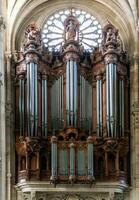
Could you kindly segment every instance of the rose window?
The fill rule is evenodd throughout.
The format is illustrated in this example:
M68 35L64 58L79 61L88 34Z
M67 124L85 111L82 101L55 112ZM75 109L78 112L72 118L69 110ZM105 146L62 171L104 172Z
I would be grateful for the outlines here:
M67 10L61 10L50 16L45 23L42 30L42 38L43 42L45 45L50 51L55 50L59 50L63 44L64 42L64 22L67 17L71 15L76 17L80 24L79 29L79 43L82 45L84 49L90 51L94 49L94 47L99 47L102 39L102 29L100 24L95 17L88 13L82 10L74 9L69 9Z

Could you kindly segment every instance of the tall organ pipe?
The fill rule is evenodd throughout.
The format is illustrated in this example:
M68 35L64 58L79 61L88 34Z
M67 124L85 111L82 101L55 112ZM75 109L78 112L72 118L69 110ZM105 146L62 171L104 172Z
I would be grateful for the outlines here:
M74 115L73 111L74 97L74 91L73 84L74 80L73 73L74 72L73 69L74 65L73 67L73 62L74 61L70 60L70 125L73 125L73 113Z
M31 62L27 64L27 105L28 121L28 135L32 137L35 136L37 136L38 118L38 95L37 76L37 64Z
M24 109L25 105L25 101L24 103L25 99L25 96L24 91L25 93L24 82L24 78L22 75L19 80L19 108L20 122L20 136L23 136L24 134L24 111L25 107Z
M100 88L99 93L100 99L99 104L100 102L100 112L99 110L100 114L100 137L102 137L102 80L98 81L100 82Z
M109 76L109 65L107 65L106 68L106 95L107 109L107 125L108 137L110 137L110 111L109 113L110 108L109 107L110 103L109 92L110 94L109 83L110 85Z
M75 177L75 147L73 143L71 143L70 146L70 177L69 178L71 182L74 181Z
M78 86L77 79L77 65L76 61L70 60L68 62L67 60L66 71L66 105L67 121L67 126L77 126L77 117L76 119L77 111L77 97L78 93L77 86Z
M111 137L114 137L114 82L113 77L114 79L113 74L113 64L110 63L109 66L110 71L109 69L110 74L109 72L110 80L110 123L111 133Z
M27 123L28 125L27 124L28 128L28 136L30 136L30 65L28 62L27 67Z
M61 119L62 127L63 129L64 120L63 122L64 118L63 116L64 114L63 115L64 109L64 100L63 102L64 96L64 92L63 87L64 81L63 80L63 76L62 74L61 81L61 96L62 94L61 101Z
M46 75L43 75L42 78L42 135L46 137L47 137L47 79Z
M69 114L70 110L70 61L68 61L66 67L66 112L67 122L67 126L71 125L70 124L70 112Z
M121 88L122 86L121 90L122 88L122 123L121 121L122 127L122 137L124 137L124 80L122 80L121 86L122 84Z
M54 135L51 140L51 154L52 152L51 157L51 181L54 182L56 181L57 177L57 139Z
M91 182L94 181L94 167L93 164L94 166L93 153L93 143L92 138L90 135L87 140L87 153L88 167L88 178Z
M115 120L114 118L115 122L114 127L115 128L114 133L114 137L117 137L117 105L118 107L117 98L117 67L115 63L114 66L114 110Z
M100 99L99 93L100 95L99 90L99 80L97 80L97 85L96 83L97 89L97 96L96 94L97 102L97 134L99 138L100 134L100 121L99 116L100 118L99 113L99 109L100 111L99 105L100 107L99 103Z
M119 116L120 114L119 120L120 132L120 136L122 136L123 138L124 134L124 81L125 80L121 79L119 81Z
M96 94L97 98L97 133L98 137L102 137L102 82L100 78L98 76L97 83L97 96Z
M107 125L108 137L117 137L117 105L117 73L117 66L115 64L111 63L108 63L106 67L106 88L107 106Z
M74 90L74 124L76 127L77 123L77 102L78 88L77 72L77 64L74 60L74 88L73 86Z

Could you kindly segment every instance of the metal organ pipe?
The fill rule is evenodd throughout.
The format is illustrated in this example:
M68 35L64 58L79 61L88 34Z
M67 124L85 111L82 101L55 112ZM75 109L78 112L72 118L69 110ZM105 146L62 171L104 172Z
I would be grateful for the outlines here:
M73 143L71 143L70 146L70 176L69 178L72 182L74 180L75 174L75 148Z
M108 137L117 137L117 66L115 64L111 63L108 63L106 67L106 86L107 108L107 125Z
M61 129L61 75L59 78L59 126Z
M64 85L63 76L62 74L61 79L61 118L62 128L64 124L64 114L63 116L64 108L64 99L63 101L64 96L63 83Z
M63 75L62 75L56 80L55 80L54 84L53 84L51 92L52 98L51 109L52 113L52 117L53 125L52 123L53 129L59 129L63 128L63 112L64 108L63 105L64 107L63 96Z
M115 63L114 66L114 108L115 122L114 126L115 125L114 127L115 129L114 132L114 136L116 139L117 135L117 105L118 107L117 103L118 105L117 100L117 67Z
M114 137L114 82L113 77L114 79L113 74L113 64L110 63L109 66L110 71L109 69L110 83L110 123L111 133L111 137Z
M69 114L70 110L70 94L69 96L70 92L70 61L68 61L66 67L66 112L67 122L67 126L71 125L70 124L69 122L71 121L69 120L70 118L70 112Z
M37 76L37 64L36 64L32 62L27 64L27 105L28 121L28 135L32 137L35 136L37 136L38 118L38 95Z
M66 69L66 104L67 120L67 126L77 126L77 97L78 93L77 86L78 86L77 79L77 65L76 61L70 60L67 62Z
M42 135L46 137L47 137L47 79L46 75L43 75L42 78Z
M23 136L24 134L24 113L25 107L24 109L25 105L25 96L24 91L25 93L24 82L24 78L21 74L21 77L19 77L19 108L20 122L20 136Z
M52 154L51 159L51 181L54 182L56 181L57 177L57 139L54 135L51 140L51 150Z
M96 88L97 93L96 97L97 95L97 102L96 100L97 104L97 133L98 137L102 137L102 81L99 76L97 79L97 88L96 86L97 90Z
M88 179L91 181L95 180L94 179L94 168L93 164L94 166L93 153L93 144L91 136L89 136L87 140L87 144L88 142L87 147L87 153L88 167Z
M110 85L109 80L109 65L107 65L106 68L106 104L107 104L106 108L107 108L106 112L107 116L107 124L108 138L110 135L110 116L109 109L110 111L109 104L110 106L109 92L110 92L109 89L109 83Z
M73 84L74 80L73 73L73 69L74 65L73 67L73 62L74 61L70 60L70 125L74 125L73 122L73 113L74 115L73 111L74 97L74 96L73 93L74 95L73 90L74 92Z
M100 135L102 138L102 80L99 80L100 84L100 88L99 86L100 90L99 91L100 101L99 100L100 107Z
M119 116L120 114L119 120L120 132L120 136L123 137L124 137L124 80L121 78L119 81Z
M76 127L77 123L77 109L78 111L77 106L77 102L78 88L77 72L77 64L74 60L74 122Z
M124 136L124 80L122 80L121 86L122 84L121 88L122 86L121 90L122 88L122 120L121 124L122 126L122 133L121 134L123 138Z
M35 87L34 83L35 85L34 81L35 77L34 78L35 73L34 75L35 72L34 63L30 63L30 122L31 134L32 138L34 136L35 122L35 117L34 113L35 115L34 111L35 107L34 103L36 101L34 100L35 96Z

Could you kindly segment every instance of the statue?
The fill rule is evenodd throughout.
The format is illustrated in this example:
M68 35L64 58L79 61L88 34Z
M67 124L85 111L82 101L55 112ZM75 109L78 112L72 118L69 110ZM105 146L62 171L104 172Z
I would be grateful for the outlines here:
M40 45L41 43L41 37L40 32L38 28L31 24L31 25L28 26L25 32L26 40L25 44L26 43L29 43L34 41L36 44Z
M23 49L26 51L30 49L36 49L37 51L41 51L42 47L41 38L40 30L33 24L32 24L30 25L29 25L25 31L25 36L26 38L24 43L23 44Z
M112 31L112 28L109 28L107 32L106 39L106 43L109 42L117 40L116 39L116 35L113 29Z
M68 16L65 20L64 22L65 34L65 40L69 41L72 40L78 40L78 36L79 24L78 20L75 18L77 17L75 17L71 15L72 16Z
M66 28L66 39L69 40L75 40L76 34L76 25L75 25L73 20L70 20Z

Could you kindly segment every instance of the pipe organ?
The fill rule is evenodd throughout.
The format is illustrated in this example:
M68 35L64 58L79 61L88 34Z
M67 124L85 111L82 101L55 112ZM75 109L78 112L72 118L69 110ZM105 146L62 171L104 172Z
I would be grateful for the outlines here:
M127 99L129 89L128 82L128 62L127 55L123 50L118 41L118 30L111 24L106 25L103 30L103 38L101 48L96 48L91 52L87 52L82 46L79 41L79 31L80 25L76 17L69 15L64 22L64 42L58 52L54 50L50 52L47 48L44 48L41 39L40 30L33 24L29 25L25 32L25 40L23 48L23 52L19 52L19 58L16 64L16 81L15 85L16 107L16 123L15 127L16 139L17 171L17 178L18 182L25 181L49 181L53 184L58 184L59 182L74 183L82 182L91 184L95 181L104 180L122 181L126 182L129 175L129 171L127 162L129 145L129 121L127 121L128 109L124 109L125 105L129 103L129 99Z

